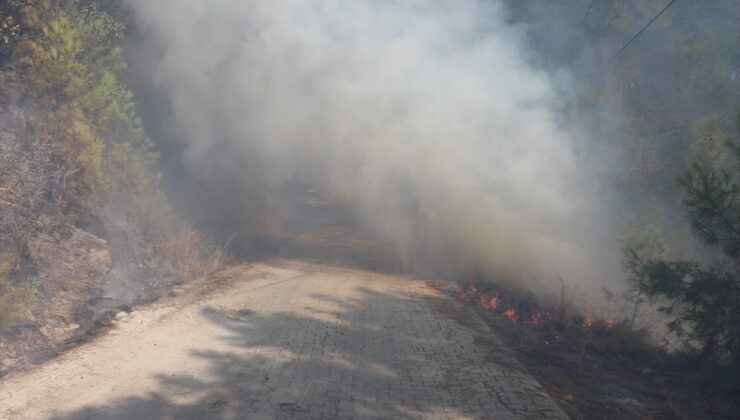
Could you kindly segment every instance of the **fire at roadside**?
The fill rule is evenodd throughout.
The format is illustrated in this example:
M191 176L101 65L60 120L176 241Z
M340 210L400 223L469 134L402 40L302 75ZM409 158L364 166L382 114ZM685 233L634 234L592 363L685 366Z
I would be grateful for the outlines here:
M527 324L535 326L555 322L562 326L579 327L586 329L592 328L611 329L614 325L614 321L610 319L599 319L586 312L570 314L562 308L547 309L534 304L532 299L524 298L516 298L512 292L505 300L501 291L484 291L471 281L466 287L461 286L454 292L454 296L461 301L473 303L482 308L490 310L515 324Z
M492 285L460 281L455 288L447 291L451 296L474 308L493 331L516 353L518 358L556 400L572 419L608 418L639 419L733 418L740 409L730 391L718 389L717 377L707 378L695 362L678 353L674 354L651 342L646 331L632 328L628 322L623 320L602 319L589 313L555 305L548 307L533 297Z

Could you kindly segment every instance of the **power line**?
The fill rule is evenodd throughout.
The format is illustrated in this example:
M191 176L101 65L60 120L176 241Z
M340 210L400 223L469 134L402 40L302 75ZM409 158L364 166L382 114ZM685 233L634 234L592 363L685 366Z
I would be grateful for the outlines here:
M609 62L613 61L618 55L622 52L634 41L651 25L671 6L678 0L671 0L656 16L635 35L621 48L610 58Z

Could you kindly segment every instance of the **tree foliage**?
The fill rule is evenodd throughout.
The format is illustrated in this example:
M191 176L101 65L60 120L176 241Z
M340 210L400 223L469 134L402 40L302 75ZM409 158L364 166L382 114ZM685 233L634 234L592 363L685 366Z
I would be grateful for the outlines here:
M140 222L139 212L146 196L155 193L157 178L152 169L157 157L138 117L132 92L125 83L128 71L122 47L126 26L108 11L114 9L113 2L84 0L0 0L0 163L0 324L7 326L25 305L30 305L36 289L33 250L37 238L44 235L63 236L69 224L83 225L102 215L112 215L112 209L134 214L128 221Z
M74 221L84 220L102 209L114 195L127 199L135 208L140 195L153 189L157 179L149 170L157 157L137 115L132 93L123 81L127 71L121 44L126 29L122 23L92 3L85 4L70 0L30 0L17 3L21 32L14 55L21 64L29 106L34 108L37 119L34 124L37 134L48 142L57 146L57 155L65 170L65 213Z
M729 361L740 365L740 151L737 140L697 150L679 181L684 191L684 203L693 232L705 245L716 252L709 262L690 260L668 260L660 249L653 246L655 242L645 235L625 247L625 264L632 276L634 288L665 304L660 310L673 318L667 326L680 337L687 346L700 349L702 355L721 361ZM740 118L737 126L740 133Z

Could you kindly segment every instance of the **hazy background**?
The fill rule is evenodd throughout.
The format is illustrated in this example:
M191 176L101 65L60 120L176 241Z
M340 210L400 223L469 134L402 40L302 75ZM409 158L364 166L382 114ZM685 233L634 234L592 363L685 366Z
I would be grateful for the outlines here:
M489 1L316 1L294 2L166 0L157 1L129 0L138 32L128 51L148 131L159 144L166 170L165 183L177 208L225 237L237 232L246 239L300 219L296 198L307 191L346 205L353 222L389 245L408 271L441 275L477 271L501 283L543 282L560 276L572 282L614 286L622 283L618 238L626 213L619 178L629 164L624 145L613 144L626 130L621 104L607 102L593 108L582 99L615 89L609 58L623 40L585 40L581 26L589 1L571 2L571 7Z

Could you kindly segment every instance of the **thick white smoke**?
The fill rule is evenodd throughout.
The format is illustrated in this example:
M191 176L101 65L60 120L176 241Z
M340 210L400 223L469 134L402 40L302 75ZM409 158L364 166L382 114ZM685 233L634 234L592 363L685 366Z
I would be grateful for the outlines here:
M350 199L356 217L384 238L392 242L405 263L414 268L452 272L473 267L500 279L517 280L558 275L577 281L588 281L604 268L592 235L593 207L583 192L586 180L573 149L577 140L558 126L553 110L561 100L555 92L568 88L528 63L522 29L507 23L504 9L496 1L368 0L253 1L243 0L130 0L143 41L138 47L156 58L149 81L171 102L173 131L187 147L185 166L198 175L227 172L230 178L268 191L292 179L305 179L323 191Z

